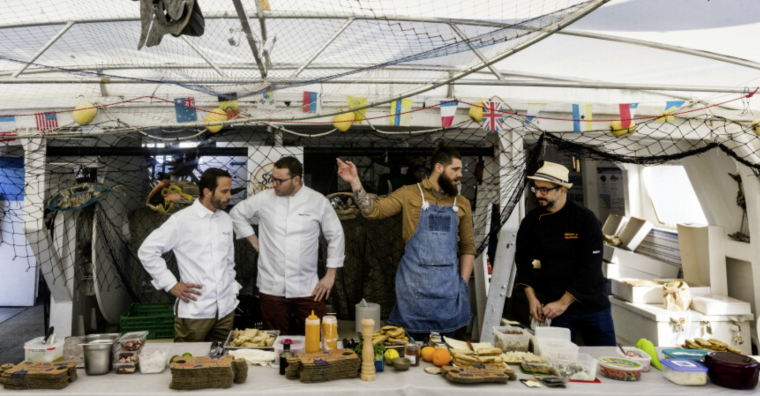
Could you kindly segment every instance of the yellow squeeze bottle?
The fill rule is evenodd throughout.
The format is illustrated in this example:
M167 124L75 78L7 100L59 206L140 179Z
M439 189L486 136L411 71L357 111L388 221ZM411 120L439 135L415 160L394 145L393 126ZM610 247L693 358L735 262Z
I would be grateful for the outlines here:
M312 309L311 315L305 319L305 352L307 353L320 352L320 319L315 315Z

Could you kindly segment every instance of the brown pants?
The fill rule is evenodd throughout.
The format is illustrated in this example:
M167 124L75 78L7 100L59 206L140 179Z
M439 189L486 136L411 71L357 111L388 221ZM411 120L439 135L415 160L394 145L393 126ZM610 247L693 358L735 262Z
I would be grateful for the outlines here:
M218 316L213 319L187 319L176 317L174 322L175 334L174 342L209 342L218 341L225 342L232 329L234 320L234 311L219 320Z
M314 297L290 298L275 296L259 293L260 304L264 325L264 329L279 330L282 335L304 334L305 330L305 319L310 315L312 310L320 319L326 315L326 309L325 300L315 302ZM289 323L291 314L295 314L297 329L289 329Z

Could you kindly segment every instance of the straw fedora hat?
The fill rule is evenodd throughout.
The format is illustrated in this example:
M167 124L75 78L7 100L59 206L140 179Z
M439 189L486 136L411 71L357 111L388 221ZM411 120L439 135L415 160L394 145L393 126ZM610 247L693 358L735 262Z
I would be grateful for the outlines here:
M571 188L573 184L569 182L569 170L565 167L559 164L545 161L543 165L539 168L533 176L528 176L528 179L544 181L548 182L568 188Z

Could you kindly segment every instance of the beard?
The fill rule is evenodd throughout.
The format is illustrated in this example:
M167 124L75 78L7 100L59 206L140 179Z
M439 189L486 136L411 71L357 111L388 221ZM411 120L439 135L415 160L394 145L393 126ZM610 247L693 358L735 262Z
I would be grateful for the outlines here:
M445 173L442 173L439 178L438 182L439 186L443 189L444 192L450 196L454 197L458 195L458 191L457 186L452 179L448 177Z
M557 201L551 201L545 198L539 198L541 199L537 199L537 204L548 209L552 208L556 202Z
M211 201L212 206L218 210L224 210L228 207L229 201L213 197L212 196Z

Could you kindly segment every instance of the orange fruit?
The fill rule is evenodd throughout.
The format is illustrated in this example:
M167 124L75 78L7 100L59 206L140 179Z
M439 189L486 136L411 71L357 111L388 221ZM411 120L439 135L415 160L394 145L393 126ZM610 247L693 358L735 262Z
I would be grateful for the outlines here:
M448 350L444 348L440 348L435 350L432 356L432 361L436 366L441 367L450 363L451 359L451 356Z
M435 350L432 346L428 346L423 348L421 352L421 356L424 361L430 362L432 361Z

